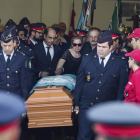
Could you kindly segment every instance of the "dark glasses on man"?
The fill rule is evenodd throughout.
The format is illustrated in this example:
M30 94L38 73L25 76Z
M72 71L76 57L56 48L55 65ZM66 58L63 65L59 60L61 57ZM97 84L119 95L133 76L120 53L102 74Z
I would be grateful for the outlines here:
M73 46L76 47L76 46L81 47L82 45L83 44L79 44L73 43Z

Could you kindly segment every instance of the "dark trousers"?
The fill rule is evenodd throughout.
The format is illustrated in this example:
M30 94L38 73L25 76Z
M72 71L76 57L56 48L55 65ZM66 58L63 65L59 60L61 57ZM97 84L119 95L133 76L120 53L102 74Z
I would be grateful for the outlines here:
M82 104L79 106L80 108L78 120L79 130L78 135L78 139L76 140L93 140L94 136L94 134L91 127L92 127L92 123L88 121L86 114L87 110L91 107L91 104L87 104L89 103L85 104Z

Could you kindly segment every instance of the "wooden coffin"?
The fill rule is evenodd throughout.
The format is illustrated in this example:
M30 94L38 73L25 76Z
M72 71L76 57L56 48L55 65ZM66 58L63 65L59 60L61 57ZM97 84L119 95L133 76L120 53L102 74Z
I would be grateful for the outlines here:
M47 127L66 126L71 126L72 124L71 114L72 110L72 99L70 98L72 94L63 86L49 86L47 87L39 87L35 88L34 93L30 96L26 102L27 110L27 115L29 120L28 127L29 128Z

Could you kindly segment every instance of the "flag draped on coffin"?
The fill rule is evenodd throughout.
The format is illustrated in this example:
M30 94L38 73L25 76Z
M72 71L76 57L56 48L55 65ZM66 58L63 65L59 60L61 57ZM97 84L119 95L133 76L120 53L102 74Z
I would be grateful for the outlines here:
M116 31L119 24L121 22L121 18L120 18L121 16L120 17L121 8L120 10L121 5L120 7L121 3L121 0L118 0L116 4L115 5L114 11L112 17L112 18L109 25L109 30ZM120 20L120 22L118 21Z
M74 0L73 3L73 7L71 16L71 20L69 32L69 37L71 37L72 39L73 35L73 30L75 29L74 26L74 18L76 14L75 15L74 6Z
M87 27L88 18L89 20L90 11L93 0L83 0L82 10L81 13L77 28L77 29L81 29L85 30L86 25Z

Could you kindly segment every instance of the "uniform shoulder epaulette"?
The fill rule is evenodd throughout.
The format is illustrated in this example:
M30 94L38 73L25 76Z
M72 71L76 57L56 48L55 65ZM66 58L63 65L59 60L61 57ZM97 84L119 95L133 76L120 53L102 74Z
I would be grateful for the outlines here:
M24 56L25 56L25 54L19 51L18 52Z
M26 46L25 47L28 51L32 51L32 49L30 47Z
M89 56L93 53L88 53L90 54L85 54L85 56Z
M33 56L31 57L30 58L30 59L34 59L36 57Z
M125 60L125 57L119 56L117 56L123 60Z

